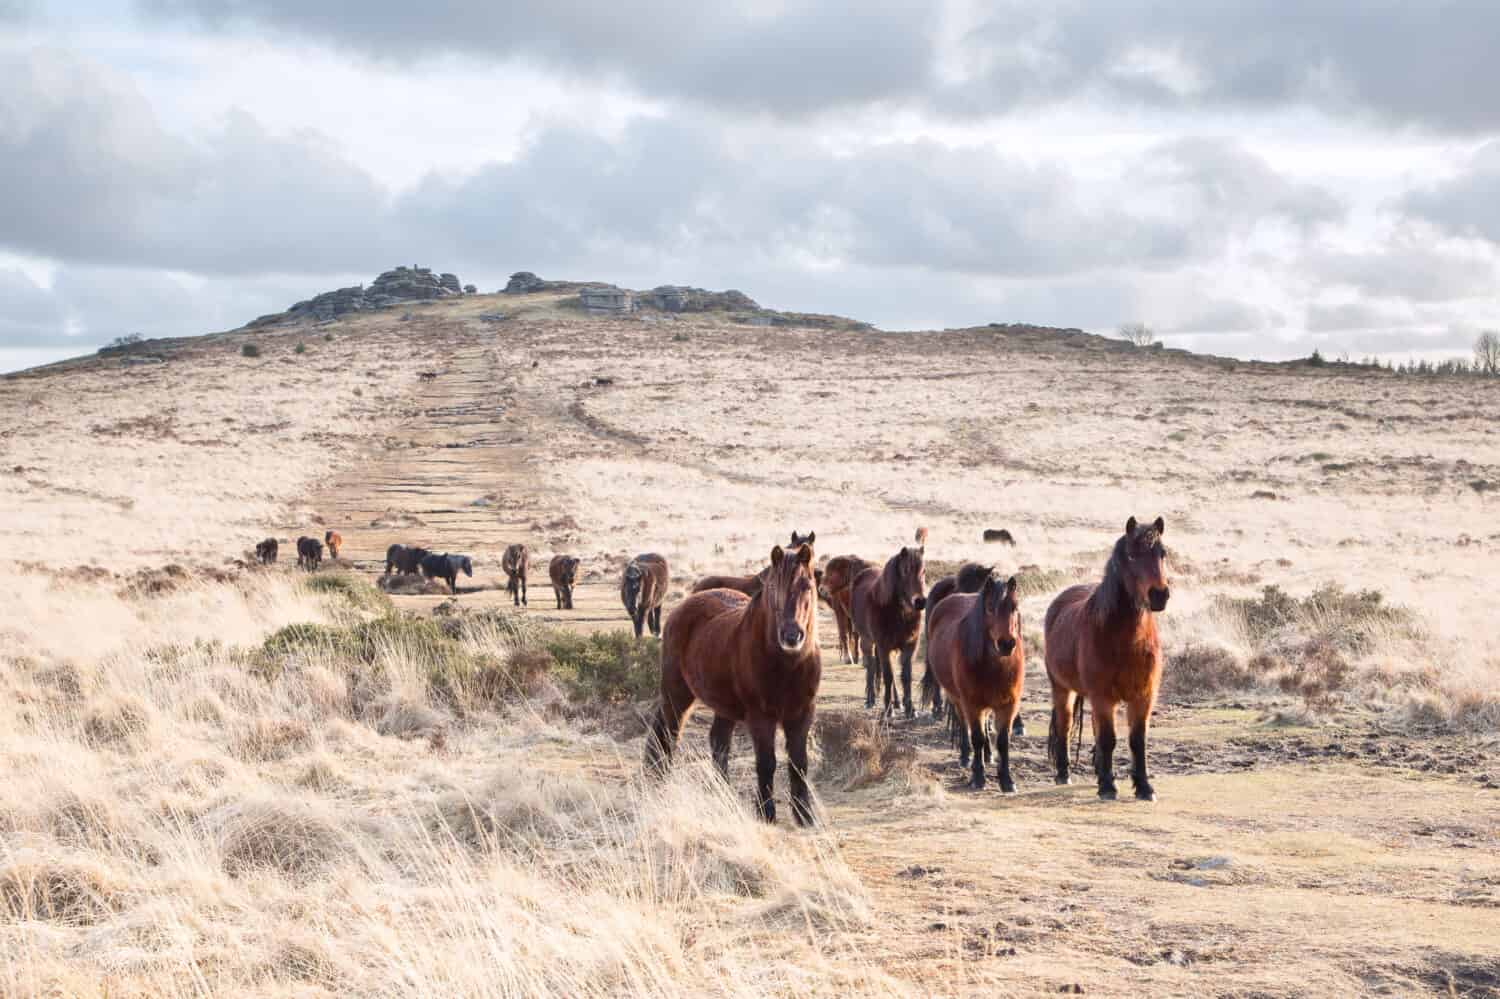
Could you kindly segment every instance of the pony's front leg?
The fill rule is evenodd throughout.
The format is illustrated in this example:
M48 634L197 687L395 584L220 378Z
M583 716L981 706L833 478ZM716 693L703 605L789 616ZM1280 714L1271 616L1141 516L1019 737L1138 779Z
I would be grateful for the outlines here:
M949 713L948 722L950 730L950 743L956 741L959 749L960 767L968 767L970 763L971 745L970 730L962 718L958 715L954 702L950 701L948 708Z
M709 734L709 742L714 763L722 777L727 781L729 777L728 767L733 733L736 723L733 719L715 715Z
M1143 697L1127 702L1127 719L1129 727L1129 745L1132 757L1131 778L1137 800L1154 801L1156 796L1147 774L1146 738L1153 705L1151 697Z
M985 787L984 761L987 739L981 719L981 712L977 709L973 716L969 719L967 728L968 739L973 744L971 779L968 786L976 791Z
M862 649L860 641L856 636L855 647L860 653L863 660L866 674L866 709L874 708L878 675L876 658L873 647L867 645Z
M814 714L810 709L804 717L783 722L788 755L790 794L794 819L799 826L813 825L816 821L812 805L809 786L807 781L808 765L807 741Z
M1116 800L1117 789L1113 771L1113 756L1116 745L1115 714L1115 704L1100 698L1090 698L1090 707L1094 715L1095 744L1094 751L1094 761L1099 797L1104 800Z
M775 823L776 811L773 795L773 786L776 763L774 752L776 721L763 717L749 719L748 725L756 757L757 787L757 810L765 821Z
M893 650L878 644L876 648L876 656L881 672L883 688L883 717L890 717L893 713L897 698L895 682L895 676L891 660Z
M904 717L909 720L916 718L912 695L913 670L912 665L916 645L913 643L900 649L900 656L902 691Z
M1011 725L1005 721L1005 711L996 711L997 718L995 741L999 758L997 770L997 776L1002 792L1011 795L1016 789L1010 769L1010 741L1012 730Z
M1068 744L1074 715L1073 704L1074 694L1070 691L1054 683L1052 694L1053 706L1048 735L1048 753L1054 766L1055 784L1064 785L1071 783L1071 773L1068 752Z

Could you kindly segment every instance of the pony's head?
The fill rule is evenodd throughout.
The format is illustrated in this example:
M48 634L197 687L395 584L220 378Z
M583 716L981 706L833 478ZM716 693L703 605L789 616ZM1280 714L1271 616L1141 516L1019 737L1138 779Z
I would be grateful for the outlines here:
M1133 515L1128 519L1124 534L1115 545L1116 560L1122 584L1135 607L1147 607L1154 612L1164 611L1170 596L1170 586L1165 563L1166 552L1162 540L1164 521L1160 516L1152 523L1141 526Z
M990 575L986 580L980 592L980 601L983 607L985 636L1002 658L1010 656L1021 643L1021 622L1017 597L1017 579L1013 576L1003 583Z
M791 533L791 541L789 547L794 549L804 545L810 546L814 543L815 537L815 532L810 532L804 535L799 535L794 529Z
M766 576L762 593L770 612L770 624L778 647L786 653L800 653L811 639L815 646L816 598L816 579L813 567L813 550L810 544L804 544L788 554L778 545L771 550L770 569Z
M561 581L567 584L571 585L575 582L577 570L580 563L579 559L575 557L565 557L560 566Z
M926 605L925 562L925 546L913 547L904 547L890 561L887 566L896 595L901 602L908 604L916 611L922 611ZM925 541L926 531L918 531L918 536Z
M462 570L466 576L473 577L471 557L465 556L461 560L461 566Z

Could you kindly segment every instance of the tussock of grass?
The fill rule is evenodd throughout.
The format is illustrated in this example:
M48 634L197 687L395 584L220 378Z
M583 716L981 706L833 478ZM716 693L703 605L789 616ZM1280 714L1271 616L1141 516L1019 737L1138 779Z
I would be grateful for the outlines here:
M891 740L885 727L867 714L849 711L827 710L816 713L813 736L822 758L816 772L817 780L832 782L847 790L854 790L884 779L897 769L911 764L916 759L916 748L910 744Z

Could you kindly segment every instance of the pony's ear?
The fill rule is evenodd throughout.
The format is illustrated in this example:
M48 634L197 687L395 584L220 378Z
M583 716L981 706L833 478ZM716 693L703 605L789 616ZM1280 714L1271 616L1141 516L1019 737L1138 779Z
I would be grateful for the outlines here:
M772 548L770 559L773 567L779 567L783 560L784 556L784 551L778 544Z
M1164 520L1162 517L1158 516L1153 524L1156 533L1160 534L1164 534Z
M810 545L803 545L798 550L797 558L799 563L806 565L811 563L813 556L813 552Z
M805 538L804 543L809 546L813 545L815 541L816 535L816 531L810 531Z
M1018 579L1014 576L1010 576L1006 583L1006 590L1008 595L1013 597L1016 593L1018 588Z
M996 586L996 582L993 576L987 576L984 581L981 591L982 598L987 599Z
M1133 515L1128 518L1125 528L1125 533L1128 535L1133 535L1137 527L1137 520Z

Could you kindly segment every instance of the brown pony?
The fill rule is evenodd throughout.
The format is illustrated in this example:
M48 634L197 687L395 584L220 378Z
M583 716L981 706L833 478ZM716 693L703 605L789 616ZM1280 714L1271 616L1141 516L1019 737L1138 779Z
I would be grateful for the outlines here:
M573 610L573 591L580 559L565 555L555 555L549 562L549 577L555 596L558 609Z
M917 532L919 547L904 547L879 570L866 566L851 585L851 615L863 654L866 673L866 708L874 707L877 677L884 681L884 713L890 715L896 704L895 680L890 660L892 652L900 652L904 716L909 719L915 717L911 688L912 675L911 664L922 625L922 611L925 606L925 528Z
M656 553L645 553L635 557L626 566L622 575L621 599L632 621L636 638L642 637L644 627L649 626L653 635L659 636L662 630L661 611L670 580L666 560Z
M841 662L852 663L858 661L858 636L853 626L851 612L851 589L854 578L865 568L870 567L868 562L856 556L845 555L831 558L824 567L820 595L828 604L834 615L838 631L838 646Z
M529 563L529 552L524 544L516 543L510 545L505 549L502 560L502 569L508 577L507 590L513 597L513 606L520 606L527 603L526 589L527 585L527 571Z
M778 725L785 731L793 816L800 825L814 821L807 779L807 743L821 676L821 659L816 636L817 606L812 547L803 545L790 554L773 547L764 588L753 597L720 588L688 596L667 619L662 648L661 703L646 742L646 767L660 774L670 763L685 716L699 700L715 713L709 737L714 762L726 779L733 730L740 721L748 724L756 756L758 813L768 822L775 822L776 810L772 795L775 767L775 736Z
M337 559L343 542L342 536L338 532L331 530L326 531L324 540L329 552L331 558Z
M983 725L984 715L992 712L996 721L996 742L999 758L997 776L1003 793L1013 793L1015 789L1009 766L1010 728L1018 714L1024 679L1024 655L1015 576L1002 583L989 576L978 594L961 593L948 596L929 617L926 654L928 671L923 681L926 688L933 680L948 692L960 720L960 765L969 766L971 743L973 752L971 788L982 788L985 783L983 764L988 755L988 740Z
M1126 703L1132 761L1131 777L1137 799L1156 799L1147 774L1146 737L1162 669L1161 647L1153 614L1164 611L1170 596L1163 543L1164 521L1159 517L1151 524L1140 526L1132 515L1116 543L1099 584L1070 586L1053 601L1045 616L1045 658L1054 704L1048 746L1058 785L1070 783L1067 745L1077 695L1079 712L1086 697L1092 713L1095 739L1094 760L1099 796L1109 801L1117 797L1113 768L1116 705Z
M257 561L264 565L274 564L277 560L279 547L278 541L274 538L267 538L256 544L255 551Z

